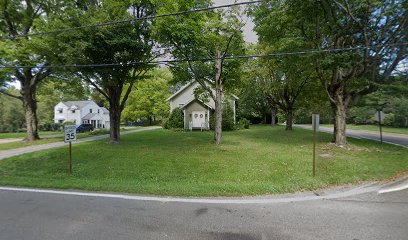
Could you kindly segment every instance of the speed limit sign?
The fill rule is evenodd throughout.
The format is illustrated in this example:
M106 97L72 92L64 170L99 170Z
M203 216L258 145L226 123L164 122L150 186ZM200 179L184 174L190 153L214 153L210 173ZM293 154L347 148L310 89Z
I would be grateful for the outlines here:
M76 135L76 126L74 125L65 125L64 128L64 142L66 143L70 142L75 141L77 140Z

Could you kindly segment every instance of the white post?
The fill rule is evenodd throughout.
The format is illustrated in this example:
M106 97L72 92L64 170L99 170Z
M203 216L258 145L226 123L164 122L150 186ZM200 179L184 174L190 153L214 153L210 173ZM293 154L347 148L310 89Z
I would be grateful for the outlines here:
M186 109L183 110L184 118L184 129L187 129L186 124Z

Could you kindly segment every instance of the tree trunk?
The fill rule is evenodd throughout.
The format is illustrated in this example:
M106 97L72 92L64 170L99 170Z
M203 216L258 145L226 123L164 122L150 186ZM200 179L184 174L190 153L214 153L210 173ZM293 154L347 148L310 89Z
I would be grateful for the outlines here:
M216 55L217 62L216 60L215 79L216 87L215 106L215 131L214 136L215 144L217 145L221 144L222 140L222 124L223 102L223 86L221 78L222 64L220 57L221 56L218 52Z
M121 114L122 110L120 106L120 96L121 90L120 90L118 95L118 90L113 88L110 92L110 106L109 110L110 118L110 142L111 144L118 143L120 139L120 124Z
M286 126L285 130L291 130L289 131L293 130L292 126L293 116L293 110L290 108L291 109L287 109L285 113L286 113Z
M347 105L343 100L343 94L340 93L342 92L337 91L335 97L336 104L335 105L335 109L333 109L335 113L334 120L335 130L334 128L335 140L335 144L341 146L343 146L347 144L346 133L346 121Z
M271 111L271 126L275 126L276 124L276 111L277 110L273 109Z
M26 127L27 131L27 135L25 139L27 141L34 141L40 139L38 133L38 128L37 107L37 103L35 98L36 90L36 85L31 85L31 81L29 80L25 80L27 81L20 81L21 83L21 88L20 92L22 96L23 108L25 113Z

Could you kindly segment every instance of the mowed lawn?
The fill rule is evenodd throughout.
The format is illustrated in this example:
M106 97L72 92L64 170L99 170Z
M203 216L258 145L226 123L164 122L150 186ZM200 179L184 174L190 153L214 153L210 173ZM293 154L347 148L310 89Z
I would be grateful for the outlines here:
M385 179L408 169L408 149L390 145L381 145L374 141L350 139L350 149L341 149L329 144L330 134L321 133L319 137L317 176L312 178L312 154L311 131L296 128L293 132L286 132L283 127L251 126L251 129L224 133L224 140L222 146L215 146L212 142L213 132L176 132L168 130L156 130L124 135L120 144L110 145L104 140L73 145L73 176L68 175L68 147L44 151L11 158L0 161L0 185L71 189L165 195L192 196L236 196L269 194L310 190L333 185Z

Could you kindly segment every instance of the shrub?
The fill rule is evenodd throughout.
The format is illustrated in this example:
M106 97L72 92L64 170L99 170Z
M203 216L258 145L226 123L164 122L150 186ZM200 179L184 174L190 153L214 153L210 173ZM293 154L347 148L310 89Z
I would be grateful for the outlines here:
M228 106L224 106L222 120L222 130L225 131L231 131L235 129L234 119L233 110L232 108ZM212 112L211 116L210 117L210 129L213 130L215 129L215 112Z
M61 131L62 129L62 124L58 123L41 123L43 124L39 124L39 130L42 131Z
M165 128L168 129L174 129L179 128L183 129L184 127L184 116L183 111L179 108L175 108L170 115L168 119L164 121L165 123Z
M238 124L237 124L239 129L249 129L250 122L249 120L245 118L241 118L238 122Z

